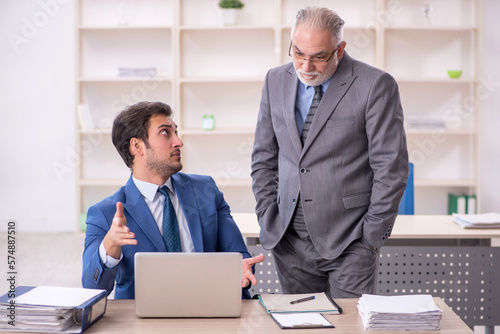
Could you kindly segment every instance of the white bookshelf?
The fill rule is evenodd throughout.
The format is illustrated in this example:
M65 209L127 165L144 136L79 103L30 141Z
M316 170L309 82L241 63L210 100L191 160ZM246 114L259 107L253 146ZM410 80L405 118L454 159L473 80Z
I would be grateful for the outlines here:
M479 135L480 99L475 93L480 85L481 15L482 2L478 0L428 0L432 7L430 25L421 9L424 1L360 0L247 0L235 26L223 26L214 0L78 0L75 9L76 59L76 102L88 104L96 129L84 132L76 127L77 139L77 214L85 213L88 207L117 190L127 179L129 172L111 143L110 129L112 118L126 105L143 100L161 100L171 105L184 144L183 155L184 172L210 175L215 178L234 212L253 213L255 202L251 191L250 158L262 86L267 69L290 61L288 53L292 20L298 9L313 4L328 6L338 11L346 22L344 36L349 54L355 58L388 71L399 82L405 117L440 117L446 121L446 128L441 130L406 128L411 159L415 164L416 214L445 214L447 192L464 192L477 194L480 204L478 139ZM118 77L119 67L155 67L158 75L152 77ZM211 131L201 130L203 114L214 114L216 127ZM449 79L446 70L460 68L463 72L459 79Z

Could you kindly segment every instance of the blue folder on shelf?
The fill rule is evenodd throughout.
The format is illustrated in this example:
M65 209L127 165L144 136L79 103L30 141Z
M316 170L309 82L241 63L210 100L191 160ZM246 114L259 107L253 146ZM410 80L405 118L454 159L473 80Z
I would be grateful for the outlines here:
M107 290L59 287L46 287L20 286L9 291L0 297L0 331L39 332L68 333L81 333L102 317L105 313L107 301Z

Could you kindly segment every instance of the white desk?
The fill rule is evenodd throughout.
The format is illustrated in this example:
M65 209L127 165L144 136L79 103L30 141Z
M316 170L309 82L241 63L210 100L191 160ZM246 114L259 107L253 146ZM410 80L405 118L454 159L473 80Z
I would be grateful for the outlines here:
M500 238L500 229L463 229L452 221L452 216L444 215L402 215L397 217L391 236L380 252L379 280L376 294L402 294L427 293L441 297L470 325L486 325L486 333L493 333L493 326L500 324L497 315L500 311L500 288L497 287L500 280L500 247L490 247L492 239ZM264 292L275 292L279 288L276 273L267 266L272 262L271 252L264 252L261 246L254 246L259 234L260 228L255 214L233 214L234 218L249 246L251 253L257 254L261 252L268 256L264 267L255 266L262 284L255 287L251 294L258 293L261 288L265 287Z
M209 333L242 333L271 334L296 333L305 334L309 333L318 334L323 333L364 334L368 333L364 329L357 308L357 299L339 299L335 301L345 310L342 315L324 315L334 325L336 329L312 329L282 330L265 311L258 300L243 300L241 317L236 318L138 318L135 314L134 300L109 300L106 314L86 331L85 334L100 333ZM436 305L443 310L440 334L473 334L473 331L439 298L435 298ZM424 334L432 333L427 331L373 331L377 334L396 334L400 333L409 334L417 333Z
M401 215L397 217L390 239L485 239L500 238L500 229L463 229L452 221L452 216L446 215ZM233 217L239 228L244 238L258 238L260 230L256 215L251 213L234 213Z

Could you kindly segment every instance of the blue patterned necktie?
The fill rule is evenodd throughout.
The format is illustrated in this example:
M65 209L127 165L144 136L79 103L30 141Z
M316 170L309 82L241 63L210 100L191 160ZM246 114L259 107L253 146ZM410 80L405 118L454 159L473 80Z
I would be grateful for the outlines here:
M165 196L165 202L164 207L162 228L163 238L168 252L182 252L181 247L179 229L177 221L176 214L168 194L168 188L165 186L162 187L157 190Z

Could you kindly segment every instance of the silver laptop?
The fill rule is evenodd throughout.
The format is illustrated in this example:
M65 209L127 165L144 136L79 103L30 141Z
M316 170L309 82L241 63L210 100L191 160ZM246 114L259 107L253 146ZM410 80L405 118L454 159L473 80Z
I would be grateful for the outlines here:
M229 253L225 252L215 253L143 253L137 252L135 256L135 296L136 314L141 317L239 317L241 313L242 279L242 255L238 253Z

